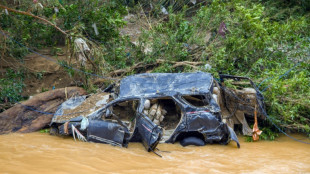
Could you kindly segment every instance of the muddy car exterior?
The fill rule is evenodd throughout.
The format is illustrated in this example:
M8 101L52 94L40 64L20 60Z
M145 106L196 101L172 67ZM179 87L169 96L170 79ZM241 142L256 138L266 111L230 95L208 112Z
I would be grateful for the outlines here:
M95 108L93 112L85 114L74 113L72 117L68 117L63 120L65 111L83 105L83 101L87 101L86 97L81 97L78 102L71 99L65 102L57 111L51 123L52 130L61 134L73 135L77 135L86 141L105 143L126 147L129 142L142 142L145 147L148 151L154 151L159 142L173 143L180 141L187 145L191 144L200 145L216 143L223 144L227 144L232 140L237 142L237 146L240 147L239 143L234 131L222 121L219 107L212 95L214 83L212 75L208 73L199 72L195 73L148 73L129 76L121 80L119 86L111 90L105 92L111 92L105 94L112 98L111 93L114 95L115 99L103 102L102 107ZM100 104L100 100L95 102Z

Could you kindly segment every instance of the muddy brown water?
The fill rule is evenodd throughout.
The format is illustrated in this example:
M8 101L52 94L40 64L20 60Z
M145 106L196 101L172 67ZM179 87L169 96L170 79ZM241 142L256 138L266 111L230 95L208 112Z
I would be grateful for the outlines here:
M310 173L310 145L299 143L288 138L289 137L282 136L275 141L261 141L253 143L246 142L240 136L241 148L237 149L235 143L231 142L228 146L218 145L208 145L201 147L187 146L189 147L183 147L178 144L161 144L157 147L163 151L168 151L171 153L161 152L163 158L158 157L153 153L147 153L141 143L131 143L128 148L120 148L105 144L79 142L75 142L72 138L65 138L53 136L43 133L32 133L28 134L9 134L0 136L0 174L8 173L37 174L55 174L102 173ZM307 138L301 135L293 135L304 141L310 142Z

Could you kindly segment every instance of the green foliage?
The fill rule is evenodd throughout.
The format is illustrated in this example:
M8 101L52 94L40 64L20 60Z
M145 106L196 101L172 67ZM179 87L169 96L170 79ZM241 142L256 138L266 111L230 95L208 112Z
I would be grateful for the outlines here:
M106 53L104 56L104 60L108 62L109 64L113 66L117 69L121 69L131 65L135 62L131 59L130 58L130 53L127 53L126 48L126 47L129 43L129 42L128 38L124 38L118 37L118 38L113 40L113 42L110 42L108 47L107 48Z
M42 93L48 91L48 89L42 87L41 90Z
M190 22L186 19L184 11L176 13L170 13L167 22L162 22L158 23L150 30L144 32L140 37L139 44L142 55L139 61L149 61L149 59L164 59L172 61L196 60L203 61L207 60L212 67L211 72L221 72L221 73L247 76L258 82L271 77L262 84L261 89L271 85L265 93L268 114L273 118L277 125L286 128L305 132L309 135L310 115L310 104L308 98L310 98L309 83L310 85L309 64L310 46L309 42L310 34L310 21L305 10L298 15L297 11L287 13L281 18L275 17L275 15L280 15L282 10L287 11L286 6L272 12L265 10L273 8L265 5L272 4L270 0L262 3L251 1L244 1L238 0L226 1L214 0L211 4L202 7ZM178 69L171 69L169 64L165 63L154 69L153 72L179 72ZM222 22L226 24L227 30L224 37L218 34L219 27ZM274 139L275 135L271 134L269 130L266 130L261 139ZM281 75L285 73L298 62L303 62L285 76ZM152 52L143 53L144 47L151 47ZM198 47L199 52L194 52L193 46ZM281 7L279 3L275 3L273 7ZM185 71L192 71L189 68ZM231 87L230 83L226 84Z
M18 101L22 99L21 93L24 86L23 81L24 77L23 72L19 71L15 72L15 71L11 69L7 69L7 71L4 78L0 79L0 102L4 102L5 101L10 102L14 102Z
M157 59L161 59L169 61L180 61L189 60L191 55L189 44L189 40L193 34L193 26L190 22L185 19L185 10L175 14L170 12L169 16L169 20L166 22L160 22L156 24L149 30L144 31L139 38L138 44L135 50L131 50L131 52L136 59L136 60L149 63L153 62ZM166 64L161 65L153 70L153 72L181 72L177 69L169 68L170 65Z
M273 130L269 129L271 128L265 127L262 129L262 134L260 135L260 139L265 140L275 140L275 138L277 138L279 136L278 133Z
M268 113L282 126L290 128L289 124L290 125L294 125L294 127L299 129L299 131L304 131L310 133L309 125L310 121L309 114L310 116L310 90L309 86L310 82L310 67L309 63L302 63L286 77L282 79L274 79L270 81L271 85L268 89L265 94L268 105ZM283 71L288 69L284 69Z
M56 19L61 19L64 21L59 25L66 30L70 30L79 24L82 24L85 33L95 39L105 42L113 38L117 38L119 35L118 29L127 23L123 21L121 16L127 13L125 7L120 6L116 3L112 1L108 3L104 3L98 0L89 0L87 1L79 1L76 3L69 3L62 8L61 8L59 13ZM94 31L93 24L96 24L98 31L99 35L96 35Z
M118 38L119 34L119 28L126 24L126 22L122 20L122 15L127 13L126 8L117 4L116 1L110 1L106 3L96 0L86 0L88 1L67 2L63 6L57 1L51 1L43 3L44 7L43 10L39 10L36 5L27 2L27 7L22 6L17 10L28 11L30 6L30 8L34 14L50 21L65 31L69 31L69 34L73 37L84 34L100 41L107 42L114 38ZM4 13L0 13L0 28L6 31L15 40L29 47L37 48L50 46L61 45L65 44L65 36L53 27L53 26L45 24L32 17L24 15L11 13L7 15ZM7 41L9 54L15 57L22 57L28 52L24 48L20 48L20 45L8 40ZM96 24L99 33L97 36L92 25ZM54 8L59 7L59 13L55 13Z
M38 132L43 133L50 133L50 129L42 129Z
M296 17L301 16L307 15L310 9L310 1L306 0L288 0L276 1L266 0L262 0L263 5L266 7L266 10L264 11L265 15L269 17L271 21L272 20L279 21L284 21L292 16Z
M262 140L267 140L272 141L279 136L277 132L277 131L272 130L268 127L264 127L262 130L262 132L260 136L259 135L261 141ZM245 136L245 141L248 142L253 142L253 140L252 136Z
M309 28L310 24L309 18L302 15L286 16L284 22L278 18L275 20L274 16L269 16L263 3L248 1L233 0L228 2L215 0L211 5L201 8L193 22L199 25L194 28L196 33L204 31L216 32L221 22L225 23L228 30L224 38L218 35L212 37L206 47L206 51L208 55L210 63L214 69L223 73L249 76L258 82L264 79L273 77L262 84L261 90L271 85L265 93L265 97L267 101L267 106L268 112L277 124L285 128L293 128L305 132L309 135L310 114L309 101L310 95L309 86L310 82L309 67L309 59L310 47L309 40L310 32ZM303 62L285 76L281 76L294 66L298 62ZM280 9L272 14L281 13ZM270 0L264 3L269 4ZM264 137L269 137L272 135L267 135Z
M304 42L302 41L306 35L309 27L308 22L303 16L295 19L288 19L288 22L284 24L279 22L271 22L268 17L264 16L265 7L260 4L246 2L248 3L241 3L241 1L236 0L225 3L221 1L215 1L209 6L203 7L198 13L195 22L198 23L196 30L199 31L203 30L208 31L213 31L218 29L220 23L223 22L226 24L228 31L225 39L218 35L214 37L217 42L213 42L205 48L209 51L211 63L217 67L214 67L224 73L235 74L239 74L254 70L258 73L265 69L278 65L279 59L282 59L281 66L286 63L290 62L290 60L282 57L287 57L286 53L293 50L296 43L300 42L302 46L306 46ZM262 67L259 70L256 66ZM300 35L295 35L297 31Z

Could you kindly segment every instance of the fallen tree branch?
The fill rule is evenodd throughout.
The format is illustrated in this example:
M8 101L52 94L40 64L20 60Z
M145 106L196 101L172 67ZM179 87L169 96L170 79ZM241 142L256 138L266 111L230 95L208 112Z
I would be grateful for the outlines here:
M7 6L0 5L0 8L5 9L9 10L8 11L24 15L32 17L40 20L43 21L48 24L52 26L59 31L65 35L67 35L67 33L51 22L43 18L36 16L31 13L17 10L6 7Z
M306 126L301 124L294 124L290 125L280 124L281 127L288 129L292 131L300 132L299 131L299 130L306 129Z
M110 73L109 72L109 76L121 76L125 75L125 74L137 69L142 68L146 68L152 66L156 66L162 63L170 63L174 65L171 65L171 68L175 68L183 66L189 66L194 69L195 69L199 68L197 66L205 64L202 62L194 62L186 61L178 62L166 60L161 59L157 59L156 62L147 64L145 64L142 62L140 62L128 68L116 70Z

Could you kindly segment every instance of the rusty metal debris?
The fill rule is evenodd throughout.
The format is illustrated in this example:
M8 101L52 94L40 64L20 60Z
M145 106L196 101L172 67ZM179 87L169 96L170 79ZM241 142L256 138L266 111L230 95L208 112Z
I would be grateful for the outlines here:
M229 127L234 128L235 125L242 125L242 135L252 136L254 132L249 126L247 122L246 117L251 117L249 118L254 119L254 115L259 118L261 119L265 119L265 117L261 110L260 110L256 110L256 106L259 102L261 106L264 106L263 97L261 93L256 88L255 84L249 78L245 77L234 76L228 75L220 75L221 80L221 84L217 86L219 89L217 94L223 120L223 121L227 123ZM231 79L235 82L235 86L240 86L236 89L227 88L223 83L225 79ZM241 87L247 85L253 88L245 87ZM257 115L257 111L258 111L258 117Z
M227 144L232 140L236 142L238 147L240 147L237 137L233 129L234 124L240 123L244 126L243 133L251 136L253 132L249 127L244 116L248 111L252 111L251 106L247 108L239 102L235 102L235 107L227 103L235 95L239 97L236 91L230 91L221 84L216 82L211 74L200 72L196 73L148 73L129 76L121 80L119 85L107 88L104 92L88 96L75 97L68 100L60 106L52 120L51 125L51 132L66 135L78 135L80 139L91 142L108 143L116 146L127 147L128 143L133 142L142 142L147 151L154 151L159 142L172 143L180 141L182 145L202 145L216 143L223 144ZM79 112L84 110L88 108L87 112ZM70 113L75 113L77 114L67 115ZM226 76L221 78L231 78ZM251 99L256 100L255 96ZM225 109L221 111L220 107Z

